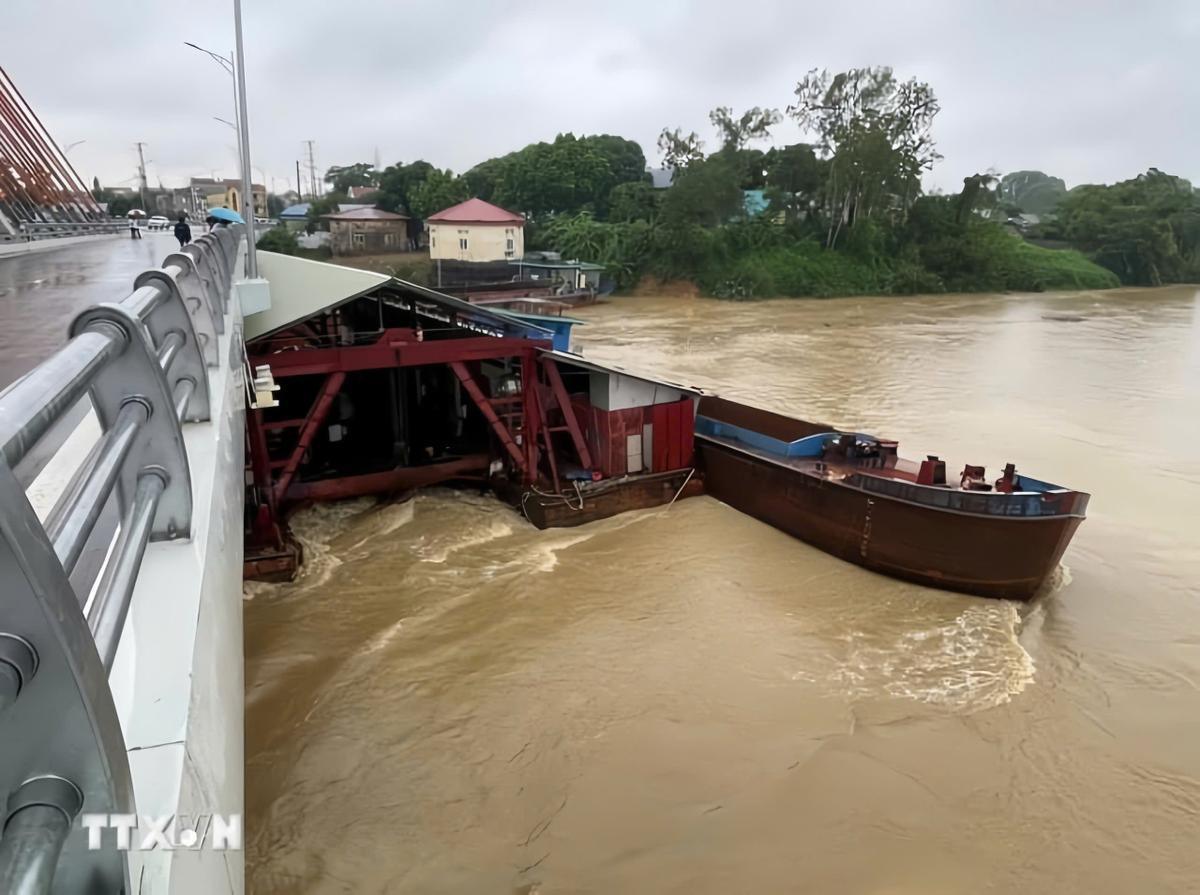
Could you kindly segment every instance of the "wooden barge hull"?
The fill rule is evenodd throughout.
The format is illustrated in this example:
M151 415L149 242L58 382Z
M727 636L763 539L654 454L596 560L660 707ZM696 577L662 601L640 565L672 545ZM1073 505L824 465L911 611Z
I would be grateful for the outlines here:
M519 510L539 529L573 527L633 510L659 506L704 493L704 487L699 476L687 468L668 472L640 475L607 483L603 486L585 488L578 495L572 494L567 497L540 494L535 491L507 484L497 489L498 495Z
M704 475L705 491L730 506L833 555L877 572L922 584L987 597L1024 600L1034 597L1059 562L1082 516L1011 517L974 515L916 504L813 476L735 447L696 436L697 465Z

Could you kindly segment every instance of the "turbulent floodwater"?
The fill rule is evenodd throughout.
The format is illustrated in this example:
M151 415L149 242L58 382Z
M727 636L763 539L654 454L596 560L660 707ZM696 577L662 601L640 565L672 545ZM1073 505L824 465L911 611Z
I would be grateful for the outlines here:
M991 476L1009 459L1030 474L1093 492L1092 506L1047 596L1029 607L956 595L889 580L827 556L705 497L569 530L539 532L490 498L439 490L384 508L365 501L319 507L295 520L311 561L295 584L250 587L246 611L248 879L250 893L980 893L1180 893L1200 890L1200 296L1189 288L1076 294L726 303L688 299L627 298L587 310L579 340L588 355L777 409L899 438L903 454L987 464Z

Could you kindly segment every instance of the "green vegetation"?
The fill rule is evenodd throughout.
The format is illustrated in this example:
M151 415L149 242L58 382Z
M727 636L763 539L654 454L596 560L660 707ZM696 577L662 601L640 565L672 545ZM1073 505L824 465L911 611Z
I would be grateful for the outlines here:
M284 226L276 226L258 236L256 244L260 250L290 255L298 255L300 247L294 234Z
M1200 278L1200 200L1188 182L1154 170L1115 186L1086 186L1068 192L1062 180L1039 171L970 175L957 195L924 195L921 178L939 162L932 129L940 106L931 86L915 79L901 80L886 66L835 72L812 70L799 81L787 109L717 107L708 116L717 140L711 151L697 133L666 127L657 144L674 181L668 190L652 187L640 145L617 136L565 134L483 162L459 176L421 160L376 171L365 163L331 168L325 178L335 192L312 204L310 227L357 186L375 186L377 206L421 218L473 195L523 214L527 217L526 245L601 263L623 289L645 276L692 281L710 295L732 298L1102 288L1128 283L1154 284ZM771 131L787 117L811 142L769 146ZM1054 250L1026 242L1023 236L1039 237ZM757 191L749 208L746 191Z
M1200 281L1200 193L1187 181L1152 168L1135 178L1109 186L1081 186L1069 192L1059 203L1057 219L1043 229L1047 236L1063 238L1086 252L1097 262L1112 271L1125 283L1143 285Z
M813 142L759 150L750 144L765 140L782 116L776 110L754 107L739 115L722 106L709 115L720 144L709 154L697 133L665 128L658 145L675 176L670 190L654 191L637 182L620 185L610 193L608 221L589 210L542 219L530 243L603 263L623 288L646 276L692 280L711 296L738 298L1114 287L1118 278L1075 251L1054 251L1029 244L994 220L975 213L1007 201L1043 200L1061 181L1028 172L991 188L995 178L982 173L965 179L962 192L955 196L922 196L920 177L939 160L930 131L939 106L930 86L914 80L898 81L889 68L870 68L836 74L812 71L796 86L794 103L785 112L816 138ZM753 218L745 212L745 189L765 189L768 211Z

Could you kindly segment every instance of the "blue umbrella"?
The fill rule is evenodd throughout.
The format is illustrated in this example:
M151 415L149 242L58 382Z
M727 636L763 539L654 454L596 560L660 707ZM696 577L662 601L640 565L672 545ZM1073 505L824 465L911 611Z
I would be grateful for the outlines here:
M231 223L244 223L243 218L237 213L223 207L210 209L207 216Z

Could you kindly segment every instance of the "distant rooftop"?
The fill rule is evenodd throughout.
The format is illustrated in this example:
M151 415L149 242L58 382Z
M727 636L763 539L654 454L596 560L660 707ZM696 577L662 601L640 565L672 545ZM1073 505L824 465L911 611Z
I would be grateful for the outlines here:
M363 221L367 220L386 221L397 221L410 219L405 215L389 212L369 206L357 207L347 211L321 216L327 220L350 221Z
M231 187L239 189L243 186L241 179L224 179L196 178L194 177L190 179L189 188L219 187L223 189ZM264 184L252 183L252 190L265 190Z
M524 224L523 216L499 207L478 198L472 198L431 215L427 220L432 222L453 223L503 224L508 223Z
M281 211L279 217L282 218L306 218L312 203L299 203L290 206Z

